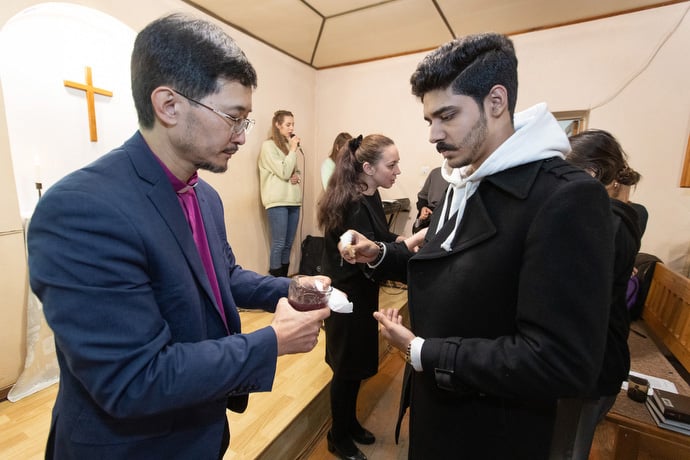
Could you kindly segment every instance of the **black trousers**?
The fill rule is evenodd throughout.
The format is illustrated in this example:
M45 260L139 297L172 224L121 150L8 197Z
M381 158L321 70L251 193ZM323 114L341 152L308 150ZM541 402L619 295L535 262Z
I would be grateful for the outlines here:
M357 398L361 383L361 380L357 380L345 379L334 375L330 386L331 406L331 410L333 422L331 432L334 439L343 439L349 436L350 431L359 426L356 416L356 406Z

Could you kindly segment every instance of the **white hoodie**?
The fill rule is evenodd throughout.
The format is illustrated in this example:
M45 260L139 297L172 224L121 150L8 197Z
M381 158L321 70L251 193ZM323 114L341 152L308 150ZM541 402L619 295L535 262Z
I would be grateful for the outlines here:
M454 229L441 246L447 251L451 251L451 244L461 223L467 201L477 189L482 179L507 169L539 160L555 157L563 158L570 150L569 140L553 115L549 112L545 103L540 103L524 111L515 114L514 119L515 132L488 157L472 175L463 177L469 166L458 168L449 168L446 159L443 164L442 173L444 179L450 183L441 216L452 215L457 212ZM453 191L450 214L447 214L448 196ZM436 229L436 234L442 228L445 222L441 218Z

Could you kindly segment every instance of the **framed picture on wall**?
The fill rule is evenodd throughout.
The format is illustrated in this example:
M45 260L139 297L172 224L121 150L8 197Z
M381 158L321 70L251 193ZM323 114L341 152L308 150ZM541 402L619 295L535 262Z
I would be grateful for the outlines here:
M585 130L587 126L589 111L585 110L576 110L572 111L551 112L564 130L567 136L573 135Z

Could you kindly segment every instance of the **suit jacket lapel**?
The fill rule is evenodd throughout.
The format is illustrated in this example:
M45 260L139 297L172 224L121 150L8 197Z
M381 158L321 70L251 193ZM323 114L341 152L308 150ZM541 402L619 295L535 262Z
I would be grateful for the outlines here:
M213 293L190 228L180 204L178 198L164 172L153 156L140 133L137 133L125 144L127 151L134 166L141 179L149 183L151 187L147 195L150 200L170 229L197 280L222 321Z
M189 225L176 195L172 193L167 178L163 177L163 180L154 185L148 195L150 199L175 236L182 251L195 276L213 305L217 306L208 277L204 268Z
M225 242L221 240L219 234L216 230L216 219L224 217L215 215L208 202L206 195L200 186L197 190L197 197L204 223L208 243L222 299L231 296L231 291L229 282L228 269L225 258ZM223 306L230 331L239 333L241 329L239 314L233 302L225 301L229 304Z

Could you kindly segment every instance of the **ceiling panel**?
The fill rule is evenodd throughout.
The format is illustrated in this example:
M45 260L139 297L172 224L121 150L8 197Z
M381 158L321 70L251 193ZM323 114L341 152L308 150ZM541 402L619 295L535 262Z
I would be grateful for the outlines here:
M321 13L324 17L328 17L344 13L353 11L375 5L380 4L385 2L381 0L305 0L306 3Z
M434 7L431 0L398 0L333 18L327 19L313 63L315 68L405 53L411 50L417 51L431 48L453 38L450 32Z
M183 1L317 69L432 49L456 36L488 31L510 34L536 30L648 8L684 2L688 0L423 0L199 0Z
M631 11L655 3L648 0L618 0L612 1L590 0L478 0L436 0L439 6L445 15L454 33L458 36L474 33L493 31L507 34L522 32L561 25L613 14L623 11Z
M294 57L306 63L310 63L323 19L303 2L298 0L199 0L192 3L212 13L232 25Z

